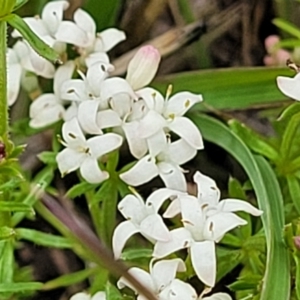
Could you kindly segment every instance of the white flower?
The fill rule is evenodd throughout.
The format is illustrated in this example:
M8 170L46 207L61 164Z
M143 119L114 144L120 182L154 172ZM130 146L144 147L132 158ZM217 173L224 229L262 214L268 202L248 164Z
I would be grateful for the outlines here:
M231 296L227 295L229 294L223 293L218 293L211 295L212 296L201 298L203 297L199 297L199 300L203 299L204 300L232 300Z
M299 101L300 99L300 86L299 88L300 82L300 73L297 73L293 78L281 76L277 77L277 84L282 93L291 98Z
M79 168L82 176L85 180L91 183L99 183L107 179L109 175L106 171L101 171L98 165L98 159L102 156L120 147L122 143L122 137L113 133L109 133L86 140L75 117L73 119L63 124L62 133L66 148L59 153L56 158L60 172L63 176Z
M170 188L182 191L186 191L186 182L183 171L180 167L180 165L185 163L190 160L196 155L197 151L182 139L180 139L172 143L164 141L164 150L154 156L150 154L142 158L130 169L124 173L120 174L120 178L128 184L133 186L137 186L147 182L159 175L167 187Z
M79 47L78 51L86 61L87 66L89 66L96 62L105 60L106 62L107 58L106 52L108 51L121 41L125 40L125 34L121 31L114 28L110 28L105 30L100 33L96 33L96 25L94 21L88 13L83 10L79 8L75 11L74 15L74 19L75 23L71 21L63 21L60 25L55 36L59 40Z
M81 292L74 295L69 299L72 300L106 300L106 297L105 292L98 292L92 296L86 293Z
M169 231L167 228L158 212L163 202L170 198L177 197L180 193L176 191L165 188L163 188L152 193L147 199L145 203L141 197L138 194L134 195L128 195L118 204L118 209L127 220L119 224L116 228L113 235L112 241L114 254L116 259L119 258L126 242L132 235L139 232L141 234L152 242L157 240L166 241L169 239Z
M227 232L238 226L247 224L247 222L232 212L244 211L258 217L263 213L245 201L234 199L227 199L220 202L220 193L214 181L210 178L201 174L199 171L194 176L194 180L198 188L198 197L181 195L171 203L171 209L166 211L164 217L171 217L181 212L184 227L175 229L170 231L171 239L167 242L158 241L155 246L153 256L160 258L168 255L182 248L188 248L191 256L192 264L197 275L203 283L209 286L214 286L216 277L216 266L215 243L220 241Z
M193 105L202 101L202 96L190 93L191 92L181 92L176 94L169 98L171 91L170 87L167 93L166 99L157 91L151 88L146 88L137 92L138 96L144 99L149 110L139 124L139 135L143 138L147 139L151 146L148 151L154 155L155 155L162 150L162 145L161 141L167 132L173 132L183 139L192 147L198 150L203 149L203 142L201 134L199 130L190 119L183 116Z
M184 262L180 258L170 260L165 260L156 262L154 266L150 263L150 274L144 270L134 267L130 268L128 272L138 280L151 291L152 291L158 300L197 300L197 295L194 289L188 284L175 278L177 272L182 272L186 271ZM117 284L120 289L127 286L133 290L137 293L135 289L125 278L121 277ZM137 300L147 300L144 296L138 295Z
M61 86L66 80L71 78L74 71L75 65L73 61L69 61L63 65L58 68L55 74L53 86L54 94L47 93L40 96L31 104L30 109L30 116L31 120L29 125L34 128L38 128L46 126L64 118L65 112L60 91Z

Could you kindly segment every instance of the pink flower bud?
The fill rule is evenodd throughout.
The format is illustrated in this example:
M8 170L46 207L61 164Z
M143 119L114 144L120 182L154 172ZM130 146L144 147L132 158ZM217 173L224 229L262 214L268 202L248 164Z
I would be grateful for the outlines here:
M161 57L158 50L151 45L147 45L139 49L130 62L128 66L126 79L135 91L147 85L151 82L155 75L157 71Z

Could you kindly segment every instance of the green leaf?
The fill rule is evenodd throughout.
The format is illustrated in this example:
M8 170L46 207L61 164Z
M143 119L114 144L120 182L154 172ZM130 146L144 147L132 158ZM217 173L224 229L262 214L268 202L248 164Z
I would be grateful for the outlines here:
M107 282L105 290L107 300L123 300L123 297L119 290L113 285L109 282Z
M2 226L1 228L0 226L0 240L7 239L8 239L14 236L16 233L14 229L6 226Z
M5 241L0 241L0 283L10 283L13 281L14 265L14 249L13 244L11 240L7 240ZM1 293L1 288L0 291Z
M60 276L61 277L56 278L45 283L43 287L43 290L47 290L56 289L62 287L67 287L74 284L81 282L85 280L89 277L95 274L99 271L99 268L89 268L84 270Z
M253 106L277 102L288 99L279 90L276 85L276 77L281 75L284 76L290 76L294 74L286 68L250 67L252 68L236 68L216 69L178 73L157 78L151 86L157 88L164 93L168 85L172 83L174 87L174 93L184 90L188 90L194 93L203 94L204 102L194 107L204 112L208 110L207 106L220 110L225 109L245 109Z
M45 151L41 153L38 156L39 160L41 160L44 164L53 165L51 166L56 166L57 164L56 159L57 153L49 151Z
M295 281L296 289L297 299L300 299L300 257L298 257L298 256L294 254L293 257L295 262L296 268L296 276Z
M277 160L279 155L276 149L266 142L264 138L253 130L248 127L245 126L247 125L242 124L236 120L230 120L228 123L230 128L235 132L252 151L258 154L260 154L268 158L273 161Z
M286 300L290 299L290 267L288 251L283 240L284 216L284 209L282 197L278 182L274 173L270 166L263 158L258 156L254 157L248 148L238 136L222 123L210 117L199 114L194 114L190 116L192 120L200 129L205 139L223 148L235 158L241 165L249 177L257 197L259 208L263 211L262 220L267 243L267 261L266 268L261 289L261 300L279 299Z
M234 291L247 290L252 290L256 288L259 283L259 282L261 279L261 277L257 275L254 275L250 276L246 276L239 279L235 282L234 283L229 285L229 288ZM277 299L279 300L281 298L274 298L272 299Z
M279 28L288 33L294 36L299 39L300 39L300 29L298 27L291 23L285 20L279 18L275 18L273 21L273 25L274 24Z
M16 228L15 231L19 239L24 239L32 242L38 245L44 246L47 247L51 247L65 249L71 249L72 247L72 243L67 239L63 237L45 233L36 230L23 228Z
M298 213L299 215L300 213L300 197L299 199L300 191L300 187L299 182L296 176L292 175L288 175L286 178L287 180L289 192L294 205Z
M5 18L5 22L6 20L11 26L19 31L23 37L37 53L46 59L56 64L61 62L58 54L50 47L37 36L29 27L22 18L15 14L11 14Z
M18 146L13 148L12 152L10 153L9 158L18 158L24 151L26 147L26 145L20 145Z
M34 211L32 207L28 205L23 203L13 202L4 201L0 201L0 211L10 211L23 212L27 212L34 213Z
M28 2L28 0L16 0L16 2L14 6L13 11L17 10L22 7L22 6Z
M23 282L21 283L0 283L0 293L5 293L9 292L14 293L23 293L27 291L33 291L42 289L43 283L37 282Z
M66 196L66 197L74 199L75 198L82 195L83 194L93 189L99 185L97 184L98 185L91 184L85 181L75 185L67 191Z
M133 260L141 258L151 258L153 253L153 250L151 249L144 248L140 249L133 249L125 250L122 252L121 259L124 260Z

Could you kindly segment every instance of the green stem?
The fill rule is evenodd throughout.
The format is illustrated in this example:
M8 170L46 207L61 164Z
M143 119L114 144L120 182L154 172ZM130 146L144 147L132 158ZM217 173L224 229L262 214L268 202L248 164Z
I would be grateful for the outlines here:
M0 138L2 138L4 142L5 141L7 137L8 127L8 115L7 94L7 79L6 52L6 46L7 48L6 41L7 37L6 22L4 21L0 21L0 67L1 65L0 72Z

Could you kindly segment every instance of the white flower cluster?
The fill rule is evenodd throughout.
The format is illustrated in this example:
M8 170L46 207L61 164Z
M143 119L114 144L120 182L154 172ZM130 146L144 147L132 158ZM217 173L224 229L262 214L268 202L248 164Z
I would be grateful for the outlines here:
M143 184L159 175L166 187L153 192L145 202L137 193L125 197L119 204L118 208L126 220L118 225L113 234L113 249L116 260L120 258L127 240L135 233L140 233L154 244L153 259L150 265L150 274L138 268L132 268L128 271L142 282L161 300L202 299L202 295L198 297L193 287L175 277L177 271L185 271L184 262L178 258L170 260L158 260L181 249L187 249L195 272L201 281L209 287L214 287L216 278L216 264L215 243L219 242L226 233L236 227L247 223L233 212L244 211L258 217L262 212L245 201L234 199L227 199L220 202L220 192L214 181L198 172L193 176L198 188L198 197L187 195L187 183L181 165L191 160L203 146L202 136L197 127L184 115L193 105L202 101L202 96L187 92L180 92L171 96L171 87L164 96L156 90L147 86L156 74L160 60L160 53L152 46L143 46L129 62L126 78L108 76L113 69L106 52L125 38L124 32L112 28L96 34L95 22L84 10L78 9L74 15L74 21L63 21L63 12L68 6L68 1L53 1L46 5L40 18L25 18L26 22L39 37L58 52L65 63L57 69L49 62L37 55L26 42L18 41L13 48L8 50L8 75L9 81L8 96L10 105L16 100L21 82L25 72L31 72L46 78L54 78L53 93L42 94L30 105L30 126L34 128L42 128L63 119L62 143L65 147L57 156L58 167L62 176L78 169L82 177L90 183L100 183L109 178L109 174L105 169L105 155L119 148L126 139L130 152L137 161L135 165L120 175L121 179L129 185L136 186ZM181 213L182 226L169 231L158 211L166 200L172 201L162 217L170 219ZM72 300L105 299L105 294L100 292L92 297L87 294L80 293L73 296ZM73 45L79 56L74 60L67 60L66 48L67 44ZM232 299L228 295L220 293L203 299L208 300L225 300ZM122 277L118 282L118 288L128 287L135 289ZM143 295L138 295L138 299L144 299ZM172 133L178 137L174 141Z

